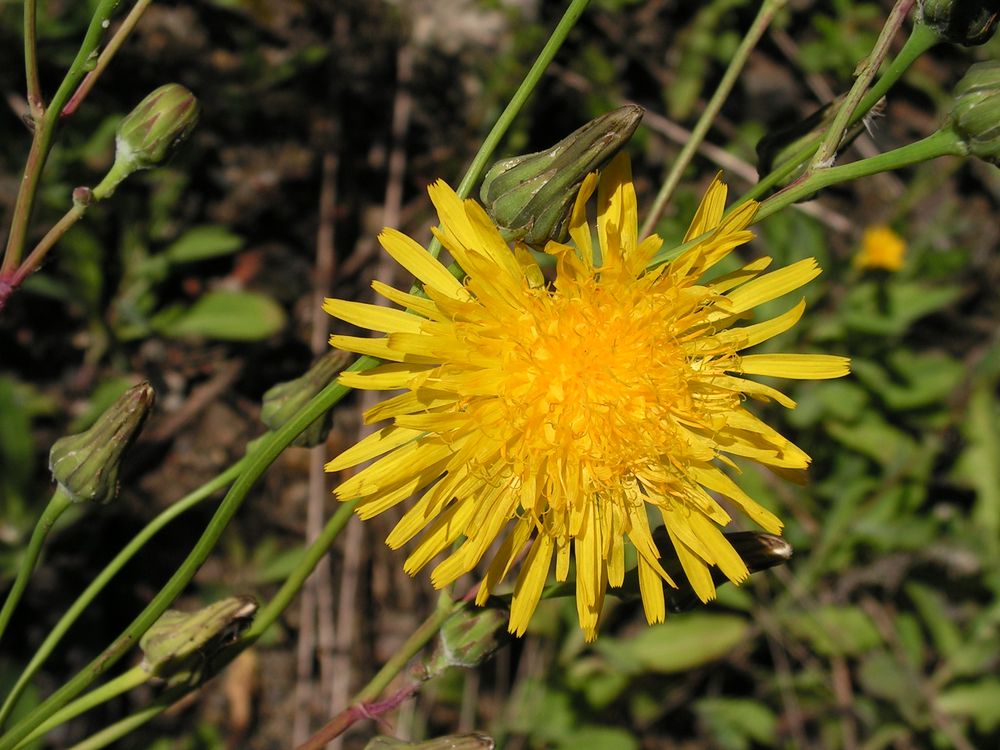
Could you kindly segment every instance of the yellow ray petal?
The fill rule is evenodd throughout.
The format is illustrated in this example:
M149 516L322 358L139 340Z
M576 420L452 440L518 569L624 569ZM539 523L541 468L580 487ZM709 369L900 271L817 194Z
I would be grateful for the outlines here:
M727 185L721 181L721 170L714 178L705 193L693 218L683 241L685 243L718 226L724 212L727 193Z
M425 285L432 287L457 300L466 300L469 296L460 282L437 260L424 248L406 235L394 229L386 228L378 236L380 243L389 255Z
M383 360L430 364L438 363L439 359L422 355L400 352L392 347L387 338L358 337L338 335L332 335L329 340L330 345L342 350L360 354L366 354Z
M803 299L794 307L782 314L769 320L753 325L730 329L720 332L717 336L720 341L732 342L738 350L751 347L770 339L790 329L800 320L805 308L805 300Z
M759 277L744 284L727 295L730 302L729 312L734 313L742 312L779 297L804 285L821 273L815 258L808 258L791 265Z
M442 552L466 531L469 520L475 510L475 498L471 497L454 503L437 516L424 533L417 547L404 563L404 569L410 576L414 575L435 557Z
M842 356L814 354L757 354L740 357L740 373L747 374L808 380L837 378L849 374L849 359Z
M695 532L709 550L712 556L710 561L719 567L731 582L738 584L746 580L750 575L745 563L739 556L717 526L704 517L694 513L689 520Z
M672 528L667 524L667 531L689 583L697 596L704 603L715 599L716 591L708 566L704 559L692 552L674 533Z
M370 390L393 390L418 387L428 373L435 369L434 365L426 364L421 365L408 363L388 363L363 372L342 372L339 379L342 384L350 388Z
M492 560L482 581L476 597L476 604L482 606L487 600L490 594L497 584L504 579L526 543L534 527L533 523L530 518L522 517L509 529Z
M522 636L525 632L538 602L547 577L553 549L552 538L542 532L536 538L523 564L515 585L508 630L518 636Z
M324 467L327 472L336 472L374 458L408 443L426 433L415 430L402 428L392 425L377 430L351 447L329 462Z
M665 600L663 588L663 583L659 574L643 557L639 555L637 572L644 612L648 623L653 624L663 622L665 618Z
M373 280L370 285L374 291L388 300L397 304L403 308L414 312L428 319L441 321L446 319L438 307L430 299L398 290L378 280Z
M323 310L333 316L347 322L368 329L388 333L403 331L417 334L421 329L422 319L415 315L393 308L332 298L327 298L323 305Z

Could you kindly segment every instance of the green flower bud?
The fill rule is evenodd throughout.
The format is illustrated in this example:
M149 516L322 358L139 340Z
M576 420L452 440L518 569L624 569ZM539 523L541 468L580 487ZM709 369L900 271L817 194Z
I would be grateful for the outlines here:
M93 192L95 199L102 200L110 196L121 181L136 171L153 168L165 162L191 133L198 120L200 110L198 101L188 89L172 82L158 88L145 97L121 122L116 132L116 149L115 162L109 172Z
M112 501L117 495L120 470L123 455L139 432L154 403L155 395L149 383L143 382L127 390L97 421L89 430L79 434L61 438L51 448L49 465L54 478L73 502L91 501L103 504Z
M567 237L570 214L580 186L587 174L598 169L612 158L634 133L643 114L642 107L627 105L592 120L547 150L506 159L495 163L486 174L480 194L484 206L507 240L519 240L534 246L542 246L550 240L563 241Z
M501 608L473 609L464 608L447 619L441 628L437 649L426 665L426 676L433 676L450 667L472 668L486 660L500 647L507 637L506 625L509 618L509 612Z
M496 742L490 737L484 734L476 732L469 734L444 736L418 742L409 742L383 736L373 738L365 745L365 750L493 750Z
M264 394L261 415L262 422L271 430L277 430L299 413L307 403L334 380L350 359L350 355L340 351L331 351L320 359L302 376L296 379L275 385ZM297 446L308 447L319 445L325 440L331 426L331 413L327 412L307 427L292 443Z
M985 44L994 35L1000 13L1000 3L996 0L920 0L918 19L931 28L943 39L949 42L969 47Z
M192 613L175 610L166 610L142 637L139 646L143 652L142 669L152 676L176 684L196 683L205 676L205 667L222 648L232 643L250 623L259 605L253 597L244 595L229 597Z
M972 65L955 88L956 105L950 116L950 124L963 140L969 153L1000 167L1000 61L992 60Z

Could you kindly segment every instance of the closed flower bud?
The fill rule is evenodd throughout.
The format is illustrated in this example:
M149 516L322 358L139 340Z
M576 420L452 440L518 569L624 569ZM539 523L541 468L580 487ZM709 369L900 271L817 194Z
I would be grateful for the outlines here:
M502 609L489 608L475 610L463 609L451 616L441 628L438 647L426 666L427 676L433 676L450 667L472 668L489 658L499 647L507 636L506 629L509 612Z
M943 39L949 42L966 46L975 46L985 44L994 35L1000 13L1000 4L995 0L922 0L919 5L919 19L933 30Z
M1000 167L1000 61L992 60L972 65L954 89L956 104L950 116L951 125L963 140L969 153Z
M341 351L331 351L319 360L302 376L293 380L275 385L264 394L261 418L264 424L271 430L277 430L299 413L308 402L331 383L348 362L350 355ZM303 447L312 447L322 443L330 430L331 414L327 412L307 427L295 440L292 444Z
M102 200L111 195L119 183L134 172L155 167L165 162L174 152L179 144L188 137L197 123L200 110L198 101L188 89L176 83L171 83L158 88L145 97L121 122L116 132L116 148L115 161L110 171L93 191L95 199Z
M534 246L544 246L549 240L562 241L567 237L569 216L581 184L588 173L598 169L613 157L630 138L641 120L643 109L635 105L627 105L592 120L549 149L499 161L490 168L484 179L480 194L484 206L508 240L519 240Z
M468 734L443 736L418 742L411 742L383 736L373 738L365 745L365 750L493 750L495 746L495 741L487 735L477 732Z
M138 434L154 402L155 396L152 386L144 382L127 390L97 421L90 429L82 433L62 438L55 443L50 452L50 469L55 480L74 502L90 501L100 503L108 503L116 497L123 454Z
M250 623L259 606L252 596L241 595L226 598L195 612L166 610L142 637L139 644L143 652L142 669L154 677L176 683L196 682L202 678L204 667L219 650L232 643Z

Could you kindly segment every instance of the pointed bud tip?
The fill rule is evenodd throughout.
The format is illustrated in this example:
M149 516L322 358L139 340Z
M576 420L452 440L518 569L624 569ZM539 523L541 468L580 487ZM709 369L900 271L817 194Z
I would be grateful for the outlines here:
M580 187L586 176L609 162L633 135L644 113L640 106L629 104L593 119L549 149L497 161L486 173L480 193L481 200L488 213L508 240L519 240L533 246L542 246L550 240L563 241L567 237L570 214Z
M149 94L120 122L116 136L116 166L120 171L128 173L157 166L166 161L176 150L177 146L188 137L197 123L200 111L197 100L189 90L180 84L172 83L160 87Z
M119 476L123 456L140 431L155 401L155 393L148 382L143 382L126 390L97 420L91 428L82 433L62 438L51 447L49 464L53 477L63 491L75 502L89 501L105 504L117 497Z

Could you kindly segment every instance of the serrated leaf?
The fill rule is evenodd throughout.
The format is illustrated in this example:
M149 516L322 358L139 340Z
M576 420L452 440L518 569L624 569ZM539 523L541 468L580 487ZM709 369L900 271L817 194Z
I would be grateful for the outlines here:
M258 293L242 291L217 291L207 293L185 310L172 309L157 315L152 322L153 328L164 335L174 337L196 336L223 340L246 341L263 339L281 330L285 324L285 315L283 309L269 297Z
M244 243L244 239L223 226L217 225L206 225L190 229L163 250L161 255L172 264L190 263L231 254L241 249Z
M621 669L635 673L653 672L674 673L696 668L721 658L747 639L750 627L749 621L741 617L732 615L701 613L671 617L664 623L652 626L625 640L606 639L597 641L595 648Z

